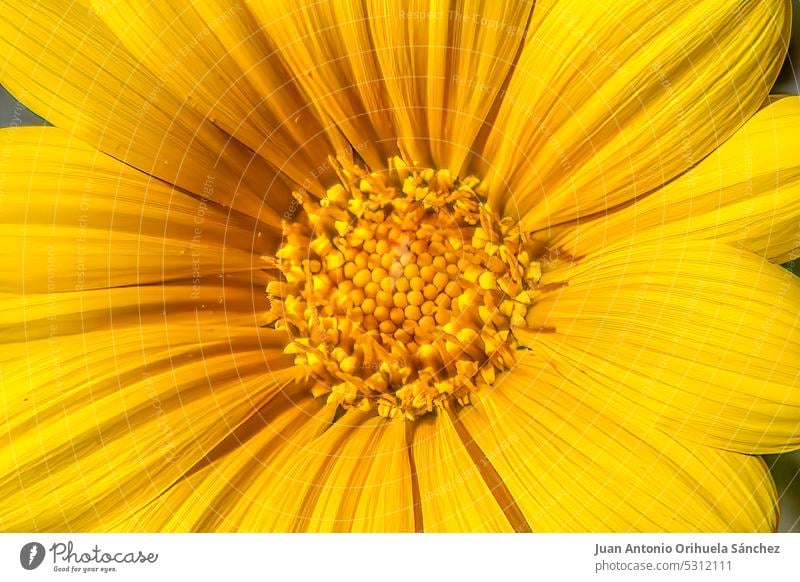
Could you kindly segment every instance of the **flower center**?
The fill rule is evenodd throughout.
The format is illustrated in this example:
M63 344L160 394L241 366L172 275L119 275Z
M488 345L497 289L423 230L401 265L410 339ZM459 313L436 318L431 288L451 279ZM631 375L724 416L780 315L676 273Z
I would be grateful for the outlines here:
M323 396L345 409L354 407L388 417L402 415L411 420L450 400L468 404L471 393L493 384L496 374L513 366L517 344L513 330L524 325L541 272L540 264L532 259L532 243L510 218L500 218L489 208L479 190L477 178L453 179L447 170L415 169L396 156L389 163L389 171L369 173L357 165L336 165L342 183L330 188L321 200L311 200L302 192L294 193L305 212L305 219L284 225L285 237L274 264L283 275L266 288L271 304L270 321L289 332L292 341L286 351L296 354L296 363L306 368L315 397Z

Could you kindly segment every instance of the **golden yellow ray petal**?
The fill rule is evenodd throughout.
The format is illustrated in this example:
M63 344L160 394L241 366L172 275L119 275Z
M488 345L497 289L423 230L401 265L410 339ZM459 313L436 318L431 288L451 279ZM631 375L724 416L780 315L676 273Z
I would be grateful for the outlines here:
M276 226L283 211L271 209L263 204L265 196L286 196L289 189L266 161L223 131L187 102L186 95L173 95L159 74L148 70L135 55L128 51L86 2L66 0L35 4L15 0L4 3L0 18L0 50L4 56L0 68L0 83L39 115L108 154L152 175L199 195L204 195Z
M781 263L797 257L800 250L800 134L800 97L786 97L773 101L754 116L726 142L695 167L652 194L625 208L582 224L570 226L554 237L551 244L574 255L583 255L603 246L634 241L681 239L687 237L718 240L735 243L742 248L763 255L772 262Z
M350 412L331 424L330 407L324 410L326 421L309 424L288 438L281 435L280 441L273 445L275 452L266 458L260 454L264 466L240 494L241 499L232 514L241 517L237 522L233 517L225 524L249 531L382 531L397 532L414 531L414 517L411 472L405 437L405 422L377 417L372 413ZM229 466L219 465L219 472L229 475Z
M237 429L168 489L135 514L112 526L113 531L152 532L225 531L229 532L260 531L255 520L243 523L231 518L231 513L237 505L251 505L259 503L259 498L252 493L253 486L268 469L268 464L279 449L290 445L296 433L302 429L317 425L315 418L328 416L322 401L312 398L307 386L295 384L275 395L271 401Z
M113 327L122 327L150 323L154 317L171 325L220 325L239 328L256 327L265 324L268 304L264 291L269 278L257 272L222 276L210 273L200 280L176 280L163 285L144 285L52 293L0 293L0 327L4 328L3 342L30 342L47 338L54 335L79 334L86 332L95 332Z
M107 389L112 393L129 378L139 382L143 373L168 372L172 352L184 354L188 361L174 360L175 365L204 364L197 356L228 351L233 366L241 356L243 363L265 351L257 360L265 372L286 367L292 357L273 354L270 350L280 354L289 337L283 332L261 328L266 300L263 295L265 275L240 274L233 276L211 276L199 283L192 281L176 281L163 284L53 293L0 294L0 323L9 330L3 337L2 380L11 386L5 410L6 423L10 426L31 424L30 414L32 401L47 407L47 411L57 415L60 399L86 390L88 384L108 382ZM102 359L87 370L87 362L99 357L92 352L105 350L116 357ZM40 379L39 374L55 377L55 386ZM104 393L95 387L93 395L100 398ZM39 409L36 417L42 420L45 410Z
M782 0L743 3L737 0L705 0L697 2L652 2L645 0L541 0L536 3L523 52L484 150L489 168L490 201L510 215L521 215L526 228L537 229L605 210L657 188L704 158L760 108L783 62L790 18L790 3Z
M476 464L469 455L448 414L443 411L417 419L414 424L412 448L419 487L424 532L509 532L513 529Z
M566 280L567 285L543 295L534 305L530 322L551 331L521 333L523 342L577 384L591 383L586 392L587 402L625 416L647 418L650 423L683 440L746 453L780 452L800 447L800 391L796 390L800 371L800 279L758 256L723 243L657 241L604 251L547 272L542 279L543 285Z
M311 108L323 122L323 128L335 148L328 153L335 155L348 149L352 146L372 168L384 168L388 156L396 153L395 133L389 113L363 7L360 2L320 2L298 3L287 0L267 2L251 3L249 7L275 45L279 55L291 72L293 81L302 87L309 100ZM318 161L326 171L324 158Z
M168 279L189 278L204 283L221 272L253 271L262 267L259 255L275 248L277 231L261 228L256 221L213 203L188 195L123 164L56 127L4 128L0 133L9 143L0 165L6 194L0 219L0 262L8 276L0 277L0 292L48 293L158 282Z
M189 5L173 5L160 2L92 1L93 9L130 52L140 57L140 62L163 82L164 90L186 99L187 106L200 112L211 122L264 158L277 170L290 176L297 183L320 193L321 187L312 172L332 151L314 114L280 62L271 43L258 26L246 4L225 2L221 0L205 0ZM268 201L283 213L288 202L268 197Z
M450 170L454 176L463 175L466 161L473 155L473 144L496 98L500 95L526 33L526 28L533 2L494 2L483 0L470 0L421 2L371 0L367 3L370 29L398 133L400 147L419 162Z
M619 532L774 531L777 519L776 492L762 459L700 446L689 446L654 428L641 424L638 432L629 432L616 421L562 387L568 382L544 359L528 353L520 359L525 365L507 374L492 389L479 393L475 405L461 409L458 415L473 439L484 450L535 531Z
M50 337L33 342L4 344L0 369L0 407L4 412L0 433L7 435L0 443L0 528L6 531L47 530L102 530L155 498L272 397L274 393L295 377L290 358L282 354L286 334L251 326L226 326L222 316L213 323L192 320L193 311L173 323L156 311L138 325L113 326L106 330L61 335L57 328ZM164 286L166 313L170 313L171 288Z

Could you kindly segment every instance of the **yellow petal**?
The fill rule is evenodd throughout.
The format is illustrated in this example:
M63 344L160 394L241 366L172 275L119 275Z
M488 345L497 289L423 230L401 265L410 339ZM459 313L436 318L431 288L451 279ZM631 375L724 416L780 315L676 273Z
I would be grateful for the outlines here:
M259 274L245 273L221 277L211 273L199 283L189 280L172 281L163 285L155 284L51 293L0 293L0 327L4 328L3 342L29 342L46 339L54 335L80 334L108 329L140 325L155 320L167 322L171 325L247 327L256 328L266 322L268 302L264 294L267 278Z
M439 410L435 415L421 418L414 423L412 448L422 510L423 528L425 532L508 532L514 529L481 473L480 468L470 456L449 415Z
M382 86L381 77L370 38L363 6L358 2L320 2L298 3L287 0L251 3L249 7L275 45L277 51L291 72L292 78L305 92L310 110L323 120L325 130L334 148L329 154L334 155L350 151L351 147L373 168L384 168L387 157L396 153L395 134ZM327 160L323 158L317 161L323 166Z
M43 339L3 345L0 363L0 406L4 411L0 432L5 435L0 445L0 526L4 531L105 530L157 497L295 377L290 360L282 354L285 334L248 325L226 327L224 321L214 324L193 317L194 311L165 317L159 313L144 314L142 322L81 333L61 333L57 315L50 320L52 334ZM170 313L171 289L164 287L166 313Z
M269 467L268 479L260 479L262 484L269 484L262 491L262 505L257 523L261 531L311 531L316 532L345 531L414 532L414 520L412 484L404 421L376 417L373 413L352 412L343 416L313 440L301 444L303 449L287 456L285 464L275 463Z
M640 432L630 432L600 410L561 388L568 382L547 361L531 354L522 357L523 366L507 374L493 389L478 393L475 406L462 408L458 416L514 496L534 531L576 532L671 532L774 531L777 522L776 491L762 459L719 451L704 446L688 446L658 430L640 424Z
M436 1L432 2L392 0L368 2L369 26L398 132L399 146L415 160L441 168L448 168L454 176L463 175L465 161L473 155L473 145L495 101L504 89L504 84L526 35L526 28L533 4L528 2L494 2L483 0Z
M231 137L185 101L187 95L173 95L158 72L149 71L133 53L129 52L87 3L64 0L32 4L15 0L4 4L0 16L0 50L4 56L0 70L0 83L34 111L52 123L112 156L156 177L277 226L289 200L289 188L265 160ZM276 201L272 208L264 205L265 196Z
M548 333L526 333L523 342L579 385L586 383L587 401L628 417L640 417L681 439L745 453L764 453L790 450L800 446L800 390L796 389L800 372L800 279L761 258L723 243L658 241L599 253L549 271L541 278L544 285L566 280L567 285L543 295L532 307L532 324L551 329Z
M800 250L800 163L800 97L787 97L773 101L754 116L726 142L693 169L672 181L659 190L629 206L586 223L568 227L553 239L552 246L561 248L574 255L582 255L604 246L652 240L679 240L687 236L697 239L713 239L735 243L741 248L763 255L772 262L781 263L797 257Z
M332 147L323 137L320 123L305 106L304 98L279 61L273 45L260 28L244 4L213 0L204 0L188 6L169 5L161 2L95 1L91 3L94 11L132 54L137 55L142 65L159 78L165 91L185 99L187 106L203 114L209 121L264 158L277 170L287 174L298 184L321 192L321 187L311 172L331 153Z
M57 127L9 128L0 131L10 144L0 162L6 194L0 215L0 262L6 272L18 275L0 279L0 292L58 292L157 282L167 279L193 279L199 287L221 272L252 271L262 266L258 256L270 248L267 241L278 233L266 230L260 239L256 222L214 204L188 195L129 167L83 143Z
M782 64L790 19L790 4L784 0L742 3L738 0L706 0L690 3L641 0L545 0L537 1L523 51L484 151L491 194L489 199L510 214L522 215L526 228L537 229L605 210L655 189L698 162L742 125L760 107Z
M3 201L3 264L13 276L1 278L0 321L6 330L0 361L0 406L5 410L0 432L8 436L0 445L0 528L7 530L100 530L156 497L277 390L295 376L282 352L286 334L258 327L267 306L263 291L267 276L253 271L256 258L250 249L255 223L151 179L55 128L22 128L3 130L11 143L2 162L9 195Z
M415 530L411 468L405 439L406 427L403 419L389 420L374 417L368 419L356 430L350 432L336 452L337 458L324 473L324 485L320 488L307 529L315 531L394 532L410 532ZM323 485L321 478L317 486Z
M179 482L175 493L154 504L142 515L124 526L142 525L147 529L160 529L166 522L168 529L186 530L190 529L234 531L379 531L387 532L414 531L412 481L404 421L376 417L373 413L352 412L331 423L335 406L321 406L318 401L304 404L311 391L305 391L276 405L272 403L260 413L261 425L250 427L251 436L240 446L233 437L226 455ZM205 502L198 508L198 498ZM178 511L170 516L170 508Z
M226 531L230 532L261 531L252 514L243 521L237 520L236 507L243 505L250 507L261 501L251 490L269 470L268 465L279 450L293 447L297 439L308 435L308 428L315 429L322 420L330 423L329 409L324 411L322 401L312 398L308 387L291 384L221 442L168 489L134 514L123 519L109 528L115 531L152 532Z

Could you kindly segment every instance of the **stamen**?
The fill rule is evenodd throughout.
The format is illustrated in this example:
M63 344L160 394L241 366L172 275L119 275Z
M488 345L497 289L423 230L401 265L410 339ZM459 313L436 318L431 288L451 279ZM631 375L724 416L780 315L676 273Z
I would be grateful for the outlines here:
M270 321L289 332L292 340L286 351L296 354L296 363L306 368L314 396L323 396L345 409L375 410L380 416L415 418L450 400L467 405L471 393L491 385L499 373L513 366L517 344L513 330L524 325L541 275L541 265L532 258L535 244L511 219L498 217L487 205L477 178L453 179L447 170L413 168L397 157L390 160L388 172L370 173L356 165L336 164L342 183L330 188L321 200L312 200L302 193L294 193L308 220L284 225L285 238L276 260L283 279L269 284L267 290L271 304Z

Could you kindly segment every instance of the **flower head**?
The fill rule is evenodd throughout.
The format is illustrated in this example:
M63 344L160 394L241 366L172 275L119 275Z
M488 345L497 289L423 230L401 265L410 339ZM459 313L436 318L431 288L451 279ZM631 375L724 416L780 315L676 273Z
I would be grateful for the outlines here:
M773 530L777 521L774 485L758 454L800 447L799 336L800 283L776 264L798 256L800 98L767 98L784 54L790 9L786 0L670 2L636 0L424 3L328 0L310 3L206 1L180 7L155 2L27 3L11 0L0 15L0 81L56 127L5 129L0 161L2 238L0 394L5 439L0 442L0 528L7 530L440 531Z

